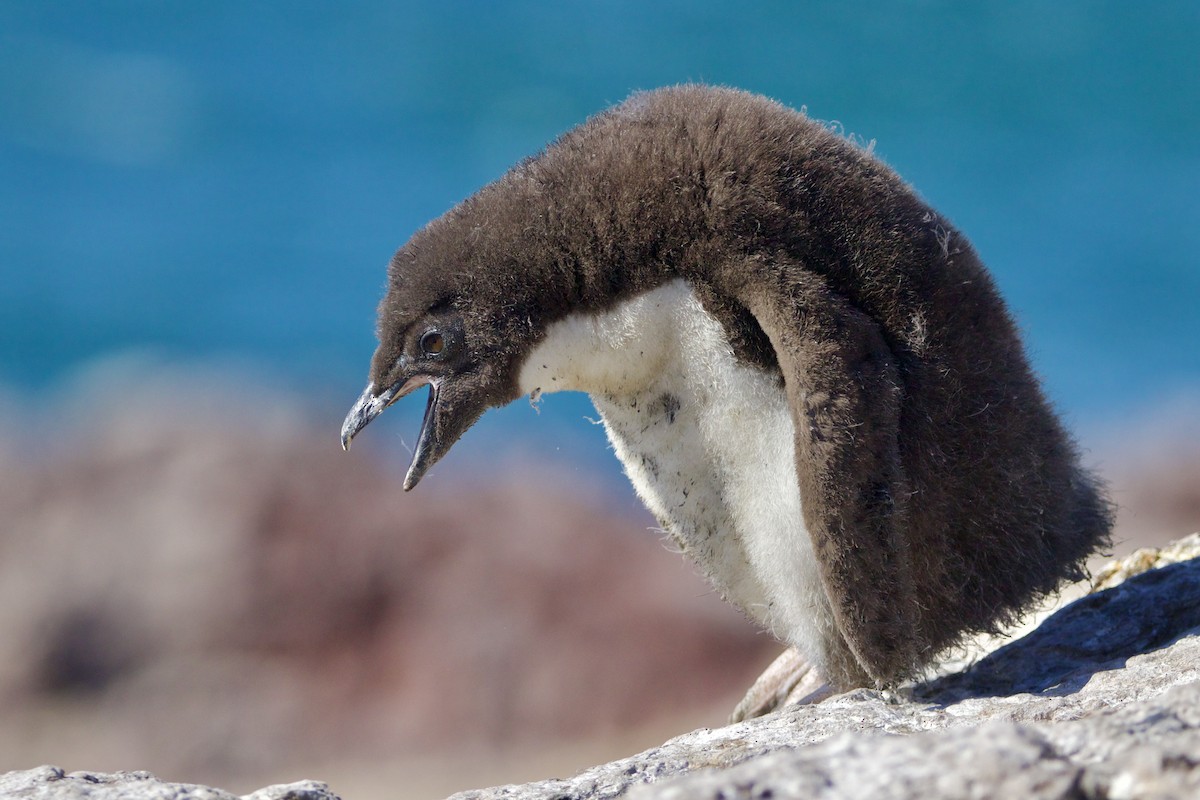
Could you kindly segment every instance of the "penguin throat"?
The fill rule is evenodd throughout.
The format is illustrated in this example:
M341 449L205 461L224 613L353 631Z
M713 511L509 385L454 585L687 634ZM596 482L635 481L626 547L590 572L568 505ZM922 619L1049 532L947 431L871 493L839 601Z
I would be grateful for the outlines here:
M720 322L707 312L685 281L674 281L619 305L603 314L573 315L554 323L523 365L518 382L523 392L538 394L564 390L588 391L602 418L610 440L638 494L674 541L725 597L783 639L814 656L827 614L812 612L828 606L803 520L794 456L794 429L786 396L776 374L737 358Z

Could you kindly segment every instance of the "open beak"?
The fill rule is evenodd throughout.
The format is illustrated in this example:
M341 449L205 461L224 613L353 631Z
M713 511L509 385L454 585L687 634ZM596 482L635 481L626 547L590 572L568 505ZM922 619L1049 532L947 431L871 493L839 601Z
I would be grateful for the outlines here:
M440 381L423 375L412 377L376 393L374 383L369 383L348 414L341 429L341 442L344 450L348 450L355 435L394 402L427 383L431 387L424 416L416 447L402 487L407 491L416 486L428 469L439 457L440 425L438 404Z

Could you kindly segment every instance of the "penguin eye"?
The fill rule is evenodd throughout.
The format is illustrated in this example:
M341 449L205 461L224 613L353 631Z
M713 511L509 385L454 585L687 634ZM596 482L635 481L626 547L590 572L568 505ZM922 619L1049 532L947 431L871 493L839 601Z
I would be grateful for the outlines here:
M445 337L439 330L429 330L422 335L419 344L421 351L426 355L437 355L443 352L445 348Z

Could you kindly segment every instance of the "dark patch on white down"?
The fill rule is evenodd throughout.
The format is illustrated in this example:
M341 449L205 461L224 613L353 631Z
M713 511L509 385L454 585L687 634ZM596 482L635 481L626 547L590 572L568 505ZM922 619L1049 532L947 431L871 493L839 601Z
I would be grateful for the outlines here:
M681 409L681 401L677 396L671 393L667 392L658 397L654 407L655 411L665 417L668 424L674 424L677 412Z

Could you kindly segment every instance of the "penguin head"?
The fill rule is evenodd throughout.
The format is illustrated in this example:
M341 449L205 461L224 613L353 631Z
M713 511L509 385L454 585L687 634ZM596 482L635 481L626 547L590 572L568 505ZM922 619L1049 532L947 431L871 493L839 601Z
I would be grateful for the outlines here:
M503 405L519 397L519 368L552 323L573 313L598 310L653 283L660 262L696 239L695 220L704 218L703 204L678 202L678 166L662 154L673 149L654 137L676 140L675 128L644 125L635 102L628 121L619 107L569 131L537 155L525 160L416 233L392 258L386 295L379 308L378 345L367 386L341 429L343 446L394 401L422 386L430 386L429 402L404 487L410 490L488 408Z
M354 436L395 401L426 385L429 389L426 410L403 486L409 491L487 409L506 404L520 395L517 384L519 354L525 353L536 336L546 285L532 278L532 245L509 235L523 226L499 220L489 210L488 195L508 195L510 211L512 194L497 190L475 197L422 229L394 255L388 270L388 289L379 307L377 331L379 343L371 362L368 384L346 418L341 431L342 446L348 449ZM492 224L480 226L481 216Z

